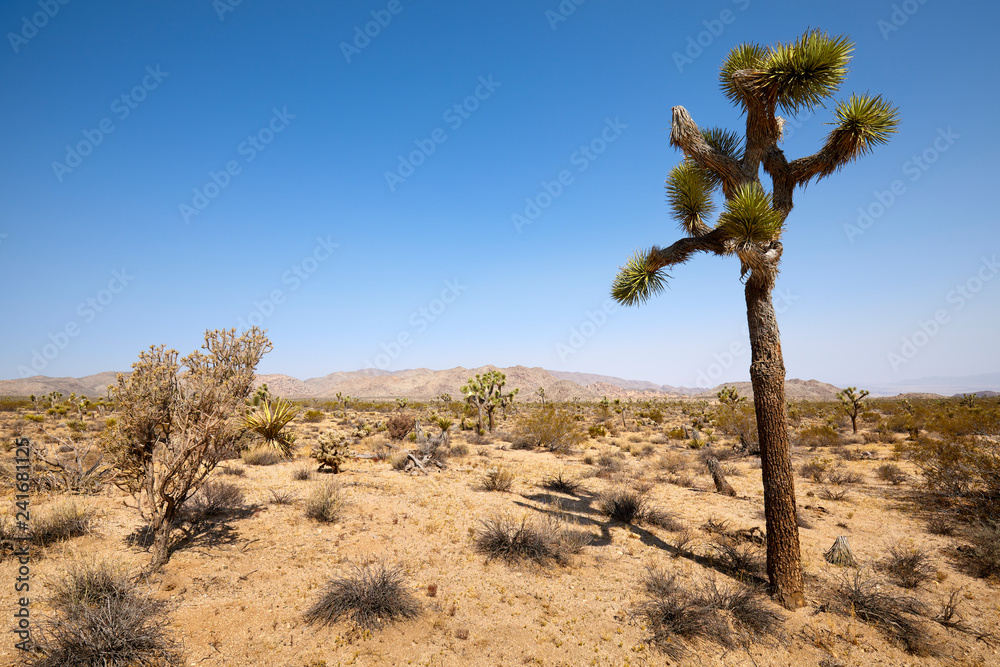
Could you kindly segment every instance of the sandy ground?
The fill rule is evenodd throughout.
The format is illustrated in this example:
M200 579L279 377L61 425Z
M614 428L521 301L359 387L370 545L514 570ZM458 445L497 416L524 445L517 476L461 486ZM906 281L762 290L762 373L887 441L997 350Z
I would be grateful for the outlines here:
M307 456L309 443L324 429L345 430L338 415L318 424L298 424L302 445L295 460L270 466L245 466L238 460L225 464L246 470L245 476L212 474L245 490L247 510L214 519L206 534L175 552L163 572L149 582L154 596L170 602L170 629L184 647L184 665L273 665L277 666L392 665L740 665L1000 665L997 648L928 623L928 632L942 647L938 657L914 657L861 620L832 612L832 589L854 570L828 564L822 555L840 535L847 536L861 565L870 567L899 542L928 551L938 575L914 594L936 609L954 587L963 589L963 615L982 629L1000 634L1000 597L990 582L968 576L954 556L959 539L929 534L910 482L896 487L877 479L873 471L892 454L887 444L856 445L878 451L879 460L841 462L828 451L792 450L797 471L801 462L822 456L862 475L841 501L822 497L824 486L796 475L798 503L809 527L800 531L809 606L794 613L785 612L781 634L728 653L714 643L699 644L689 656L674 662L650 646L650 630L631 612L643 596L641 581L648 567L659 567L693 585L715 578L721 585L731 578L676 553L677 531L614 523L597 512L597 494L615 485L648 486L650 503L673 514L693 535L690 551L710 554L713 536L701 527L709 519L728 520L732 528L764 527L759 460L747 457L725 461L737 498L717 494L697 451L662 434L673 424L635 426L614 436L592 439L569 455L513 449L496 435L447 461L446 469L416 476L392 469L388 462L353 458L336 478L349 502L339 523L324 524L305 518L303 505L312 488L335 476L313 473L307 481L292 480L295 469L316 467ZM332 576L376 559L400 565L422 608L420 616L370 633L343 621L328 627L306 625L302 615ZM32 565L32 614L36 620L45 615L47 585L69 559L112 559L140 569L150 554L124 541L142 522L125 495L113 487L96 496L78 496L75 500L98 511L95 533L36 552ZM562 565L509 564L477 554L472 541L482 519L497 515L536 518L553 514L592 536L592 543ZM513 489L506 493L480 490L484 473L499 465L515 473ZM689 462L692 488L673 483L659 461L665 453ZM582 481L582 489L576 496L545 491L540 482L559 471ZM0 564L4 613L14 612L16 564L10 558ZM621 453L624 470L599 477L592 460L603 452ZM9 633L0 646L0 664L17 664L18 654ZM32 511L42 512L61 496L33 496ZM2 513L13 513L12 489L4 489ZM272 489L294 495L291 504L276 504ZM468 433L458 432L452 444L468 441ZM33 425L24 435L39 437Z

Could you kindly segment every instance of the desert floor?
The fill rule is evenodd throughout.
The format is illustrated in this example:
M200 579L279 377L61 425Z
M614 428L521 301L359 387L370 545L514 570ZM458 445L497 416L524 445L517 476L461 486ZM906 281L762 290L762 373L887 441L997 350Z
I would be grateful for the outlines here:
M340 665L747 665L1000 665L996 644L922 621L938 655L911 656L891 637L840 608L835 590L857 572L879 579L886 591L919 598L935 611L954 589L961 590L961 614L980 631L1000 634L1000 599L994 582L972 576L961 560L962 538L931 534L926 527L929 509L919 492L919 476L906 460L895 461L891 442L869 442L839 424L843 446L875 458L848 461L829 448L792 447L808 606L791 614L768 602L783 617L780 633L728 651L712 642L693 643L687 655L673 660L651 645L651 630L635 610L644 597L642 581L649 567L677 574L684 585L697 586L714 579L719 586L736 585L732 570L704 565L719 537L713 530L764 528L760 461L752 455L724 458L723 465L738 497L717 494L700 451L666 433L688 419L677 406L666 409L662 423L613 415L605 423L608 435L587 438L567 454L511 447L521 415L499 421L495 433L479 436L452 426L451 451L442 468L414 474L394 469L389 460L352 457L341 474L318 473L309 448L325 430L349 433L356 424L385 420L390 413L328 410L316 424L296 419L299 442L295 459L271 465L247 465L239 459L225 462L210 478L234 484L245 492L244 508L205 519L198 534L175 551L165 568L147 582L153 596L169 602L169 629L182 646L186 665L262 665L318 667ZM150 553L125 541L143 523L130 497L112 485L94 495L72 495L72 501L95 510L94 533L33 551L31 590L33 624L47 617L47 588L71 560L108 560L141 570ZM418 617L369 632L342 620L329 626L308 625L302 616L332 577L374 560L399 565L422 609ZM589 536L589 543L560 563L508 562L478 553L473 542L485 518L527 519L544 527L548 518ZM674 516L682 527L615 523L599 512L599 494L618 487L645 491L650 505ZM895 587L875 567L894 545L925 550L935 570L928 582L911 591ZM313 489L331 479L338 481L347 502L338 523L320 523L305 516L304 505ZM0 431L10 442L15 429L38 442L71 435L57 419L15 427L19 414L0 412ZM847 536L861 569L830 565L823 556L838 536ZM808 460L859 478L837 485L801 476L800 467ZM5 615L15 611L17 563L9 557L0 563ZM496 467L513 473L513 487L507 492L483 490L485 474ZM891 460L910 475L898 486L878 478L875 469ZM575 495L547 490L543 482L559 473L581 483ZM66 493L39 493L30 498L36 516L68 498ZM391 443L378 433L356 444L353 454L373 454ZM0 649L1 664L18 664L13 635L7 633ZM4 516L14 514L13 480L5 479L1 503ZM581 430L596 423L592 406L567 407L581 416ZM91 415L89 431L74 438L98 438L102 417ZM710 450L726 457L733 439L722 438ZM407 408L426 423L431 407ZM311 470L308 480L295 480L294 471ZM418 447L405 439L392 447Z

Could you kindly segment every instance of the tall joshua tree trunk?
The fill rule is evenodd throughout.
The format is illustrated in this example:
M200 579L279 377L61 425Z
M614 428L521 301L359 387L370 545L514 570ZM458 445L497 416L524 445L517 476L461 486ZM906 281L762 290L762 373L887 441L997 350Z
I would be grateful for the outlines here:
M830 175L887 140L899 124L897 110L877 96L854 96L836 106L837 124L818 153L788 162L780 145L784 121L774 113L779 108L789 113L816 108L835 93L846 74L853 46L846 37L831 37L819 31L808 32L795 42L767 47L745 43L732 50L720 69L723 92L746 116L745 136L717 128L701 130L682 106L674 106L670 142L684 152L684 160L668 175L667 190L672 212L687 236L666 247L637 252L621 270L612 287L612 297L627 305L642 303L664 287L664 269L681 264L698 252L739 257L745 292L752 359L750 370L761 454L767 536L767 571L772 594L785 608L794 609L805 605L793 479L788 439L784 385L785 371L778 328L771 297L782 253L781 237L786 219L792 209L794 188ZM713 196L721 189L726 205L714 227L707 222L716 205ZM760 181L760 167L772 178L773 194L765 191Z
M773 281L748 280L745 289L749 334L752 357L750 370L761 455L767 541L767 574L772 586L772 594L786 609L798 608L805 604L803 577L798 555L800 551L794 483L790 460L784 384L785 371L778 327L771 296Z

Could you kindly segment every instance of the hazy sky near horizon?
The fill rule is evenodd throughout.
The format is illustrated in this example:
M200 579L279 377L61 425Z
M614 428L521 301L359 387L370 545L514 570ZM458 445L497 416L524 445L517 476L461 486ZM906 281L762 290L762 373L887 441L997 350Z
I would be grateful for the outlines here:
M704 3L531 0L491 3L378 0L335 3L213 0L84 3L67 0L11 0L0 6L0 76L8 101L4 106L0 233L0 380L34 375L75 376L128 368L140 350L160 342L186 353L200 346L205 329L262 325L275 345L257 370L308 378L340 370L528 365L693 386L747 378L750 358L738 259L700 255L673 270L668 290L640 308L614 308L607 293L618 268L636 248L670 244L682 236L664 201L663 179L681 155L668 145L672 105L684 105L699 125L741 129L743 119L718 90L718 66L738 43L790 41L811 27L852 37L856 45L850 76L835 100L857 92L881 93L899 107L903 124L890 143L831 177L798 191L784 237L784 258L775 296L788 376L852 385L1000 371L997 332L1000 315L996 170L998 89L991 69L1000 7L990 2L813 2L725 0ZM831 107L790 119L784 148L790 159L815 152L830 128Z

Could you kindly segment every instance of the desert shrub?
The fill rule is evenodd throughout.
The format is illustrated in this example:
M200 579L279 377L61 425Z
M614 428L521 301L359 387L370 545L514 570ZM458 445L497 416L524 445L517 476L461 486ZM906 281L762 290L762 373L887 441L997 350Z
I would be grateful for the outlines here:
M887 574L891 580L902 588L913 589L930 580L935 573L935 568L931 565L928 554L923 550L915 548L908 548L898 544L890 547L888 556L876 564L876 569Z
M720 589L713 581L695 590L688 589L678 581L677 575L667 575L660 570L649 569L642 583L647 597L635 607L635 614L644 619L653 634L651 644L676 661L687 657L691 650L691 645L701 640L710 641L729 649L775 635L781 626L782 618L756 590L742 586Z
M822 483L826 477L829 466L827 462L821 461L817 459L812 459L801 465L799 471L801 476L818 483Z
M735 577L741 580L751 580L760 578L765 575L765 558L759 545L747 542L741 542L726 536L720 536L712 547L718 563Z
M289 429L289 425L299 413L299 408L285 399L278 398L273 401L265 400L244 417L243 424L247 431L262 440L262 446L276 449L286 458L291 458L293 454L294 444L297 438L296 434Z
M670 532L680 532L685 530L685 525L675 516L669 512L652 506L648 506L642 518L643 523L653 526L661 528Z
M880 480L885 481L897 486L904 482L908 477L897 464L891 463L886 463L879 466L876 470L876 475Z
M603 437L607 435L607 431L604 426L600 424L589 426L588 433L591 438Z
M972 526L969 532L969 538L973 546L973 550L970 554L971 567L977 575L983 577L988 577L1000 575L1000 522L987 520Z
M241 459L245 465L262 466L267 466L277 464L285 461L287 459L278 450L268 447L258 447L256 448L243 450L240 454Z
M839 435L833 427L829 425L821 425L819 426L812 426L801 430L798 435L799 439L799 445L806 447L834 447L841 444L841 439Z
M403 569L399 566L390 566L383 562L378 562L365 566L355 566L350 573L333 577L317 601L305 612L305 620L311 624L329 625L344 617L362 629L377 629L388 623L417 617L420 612L420 606L415 597L405 583Z
M51 583L51 602L55 615L43 620L36 635L37 652L27 655L25 664L31 667L129 667L135 665L152 667L182 664L180 651L167 632L168 620L164 603L155 600L139 588L124 569L109 564L76 562L72 564L64 575Z
M542 482L541 486L547 490L569 494L576 494L580 487L580 482L569 477L561 471L556 474L545 478Z
M293 470L292 475L292 479L296 481L308 481L312 476L312 472L309 468L305 467L300 467Z
M486 471L481 481L480 487L486 491L491 491L508 492L512 487L515 475L507 468L493 467Z
M525 560L531 560L541 564L563 561L565 552L559 540L558 531L552 530L552 525L541 525L523 518L519 522L508 516L495 516L480 521L480 525L474 537L474 544L476 551L487 556L487 560L498 558L510 563Z
M690 463L687 457L677 452L668 452L661 455L657 461L657 466L666 472L672 474L676 474L688 469L690 467Z
M757 439L757 424L753 402L743 401L742 402L720 405L715 416L716 428L723 434L734 437L743 436L747 438Z
M73 420L68 420L65 424L69 430L73 433L78 434L85 432L87 428L86 422L80 419L71 419Z
M467 456L470 452L470 448L468 444L464 442L457 442L452 444L448 450L448 456Z
M656 408L650 409L639 413L640 417L648 419L652 422L656 424L662 424L664 417L662 411Z
M409 461L409 453L405 451L397 451L390 456L389 461L391 468L398 471L404 471Z
M317 423L322 421L325 415L323 411L314 409L311 409L306 411L303 415L303 420L310 423Z
M855 575L844 578L836 590L840 612L853 616L877 628L889 637L898 640L910 654L927 655L934 653L932 647L927 643L926 634L921 618L926 612L924 605L916 598L898 595L880 584L878 580L866 576L860 569Z
M404 413L400 413L392 416L386 422L387 435L394 441L401 441L412 431L415 426L415 419L409 415Z
M864 479L862 475L854 471L850 471L841 467L831 469L827 475L827 481L836 486L841 486L861 483Z
M574 420L572 415L569 411L559 409L550 403L533 410L521 423L518 430L519 438L532 442L535 446L559 453L566 453L583 441L585 437Z
M666 432L666 436L672 439L677 440L682 440L687 438L687 433L683 427L675 427Z
M305 513L307 517L323 523L337 523L341 517L346 503L340 485L333 481L329 481L315 487L305 502Z
M927 530L932 534L944 536L951 536L955 534L956 530L956 524L954 515L946 512L940 512L930 516L927 521Z
M605 477L610 476L622 470L623 465L620 453L616 454L609 452L603 452L597 456L594 462L599 469L597 475Z
M41 414L28 414L23 416L23 419L29 421L36 423L40 423L44 422L45 415Z
M219 474L237 477L246 477L246 468L242 466L224 465L219 468Z
M192 518L196 519L202 517L227 514L242 507L244 502L244 492L236 485L226 482L213 480L204 483L197 493L192 497L188 505Z
M1000 426L995 426L981 435L941 440L922 436L917 439L903 444L902 450L920 470L927 488L933 493L952 500L973 500L982 512L993 513L1000 503Z

